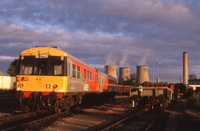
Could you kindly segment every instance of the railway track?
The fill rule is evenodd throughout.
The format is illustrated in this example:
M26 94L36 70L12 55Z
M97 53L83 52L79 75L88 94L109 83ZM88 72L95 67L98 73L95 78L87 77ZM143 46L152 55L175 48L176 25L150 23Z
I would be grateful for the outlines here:
M12 130L23 130L25 126L29 126L29 125L34 123L38 121L38 120L45 119L47 117L49 117L53 115L58 115L56 114L52 114L54 113L44 110L39 112L34 112L22 114L14 116L4 118L0 119L0 130L5 130L3 131Z
M0 120L0 130L8 131L9 130L27 130L25 129L32 130L39 130L44 126L43 124L53 123L52 122L52 121L57 119L57 118L68 116L74 114L72 113L68 114L64 113L60 114L56 114L42 110L44 111L28 113L14 116L1 119ZM101 130L105 131L110 130L149 130L158 117L158 114L161 113L157 110L151 110L149 107L136 112L135 113L127 117L120 120L115 123L109 124L105 124L108 125L106 128L103 128L101 127L96 130Z
M76 113L82 110L82 108L73 108L72 112L62 112L59 114L55 114L54 112L45 110L42 110L38 112L34 112L22 114L14 116L4 118L0 119L0 130L5 131L25 130L41 130L44 126L48 126L54 121L59 118L71 116L70 115L78 114Z
M0 108L4 108L9 107L19 106L19 100L17 98L13 97L7 97L9 96L5 97L2 97L1 95L0 100Z
M119 130L137 130L135 131L143 130L148 131L159 116L160 114L160 110L151 110L151 108L149 107L146 108L141 110L120 120L114 123L113 123L102 129L100 130L102 131Z

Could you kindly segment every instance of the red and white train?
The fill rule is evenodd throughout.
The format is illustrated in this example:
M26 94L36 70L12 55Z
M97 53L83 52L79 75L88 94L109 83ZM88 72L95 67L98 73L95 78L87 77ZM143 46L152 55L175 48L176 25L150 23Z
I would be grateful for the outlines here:
M91 67L68 53L63 51L56 47L48 47L37 47L28 49L21 52L20 57L19 71L17 77L17 94L20 100L20 103L22 107L28 110L34 110L42 108L49 108L55 110L56 113L58 113L62 110L68 110L72 106L82 102L82 100L93 102L98 101L102 99L107 99L114 98L117 90L117 79L113 77L103 73ZM90 97L94 95L96 97Z

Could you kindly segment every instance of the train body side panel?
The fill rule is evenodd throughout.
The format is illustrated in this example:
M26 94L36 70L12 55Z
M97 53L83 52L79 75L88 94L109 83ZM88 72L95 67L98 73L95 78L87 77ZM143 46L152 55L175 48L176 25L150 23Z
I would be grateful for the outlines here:
M68 81L68 85L67 92L99 92L99 82L97 81L96 80L95 76L98 76L98 72L95 70L88 67L82 63L79 62L71 58L68 58L68 77L69 77ZM76 72L76 76L74 76L73 71L73 65L74 63ZM78 76L79 74L77 73L78 69L79 68L80 68L79 73L80 71L80 76ZM89 71L89 75L88 73Z

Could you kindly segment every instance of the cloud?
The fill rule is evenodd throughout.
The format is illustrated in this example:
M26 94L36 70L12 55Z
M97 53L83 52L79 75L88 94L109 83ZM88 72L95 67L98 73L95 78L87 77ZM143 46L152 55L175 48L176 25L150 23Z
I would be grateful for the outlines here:
M16 57L6 56L0 56L0 61L14 61L12 60L16 59Z
M115 64L118 66L129 66L133 70L138 63L145 63L146 59L150 62L160 62L163 64L155 68L161 71L157 73L162 81L179 81L179 77L182 72L182 52L187 51L192 60L193 67L197 67L200 63L198 60L200 44L199 33L200 35L200 2L193 0L133 0L86 0L82 1L78 0L48 0L38 1L40 0L29 1L23 0L19 1L9 0L2 0L0 3L0 55L1 61L0 70L6 70L7 61L19 56L21 51L31 47L40 46L58 46L63 50L68 52L86 63L102 68L105 63L105 58L107 58L107 64ZM194 70L197 75L200 71L196 68Z
M175 26L184 26L190 23L194 23L195 17L198 14L191 12L191 8L183 2L175 2L171 3L163 0L133 0L135 1L127 0L104 0L100 1L94 0L93 1L87 0L83 1L73 0L62 0L58 1L50 0L48 2L44 1L36 1L30 2L26 1L16 2L15 1L9 2L1 2L1 11L0 9L1 18L7 18L6 20L11 21L15 18L15 21L19 22L26 26L34 28L41 28L50 30L53 27L59 27L67 30L71 30L75 31L79 30L84 31L89 31L93 32L100 31L100 32L129 34L133 30L140 31L140 29L145 30L152 29L160 25L169 24L174 27ZM8 13L10 17L8 19L7 17ZM139 26L142 22L143 26ZM164 26L161 28L165 28Z

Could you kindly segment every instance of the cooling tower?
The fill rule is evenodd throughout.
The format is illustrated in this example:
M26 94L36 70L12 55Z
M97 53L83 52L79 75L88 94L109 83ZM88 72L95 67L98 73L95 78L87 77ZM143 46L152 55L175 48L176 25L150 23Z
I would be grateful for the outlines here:
M145 82L149 82L148 68L148 66L140 65L142 66L137 66L137 71L136 84L141 84Z
M119 69L119 77L118 82L120 83L126 81L130 79L130 68L128 67L122 67L120 68Z
M183 84L188 84L188 63L187 52L183 52Z
M105 65L105 73L111 76L112 76L117 79L116 66L117 65Z

